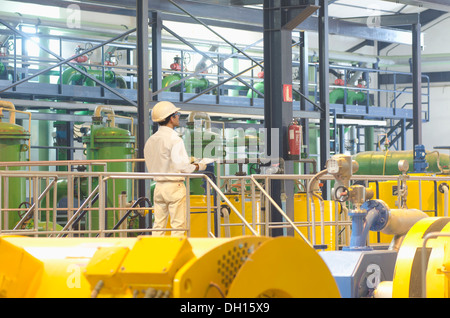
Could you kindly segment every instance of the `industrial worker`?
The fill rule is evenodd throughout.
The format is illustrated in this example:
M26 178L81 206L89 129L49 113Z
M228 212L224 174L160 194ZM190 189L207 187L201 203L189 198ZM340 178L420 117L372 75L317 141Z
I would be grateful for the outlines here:
M151 136L147 141L144 148L144 157L148 173L192 173L192 172L206 169L206 164L201 161L199 163L191 164L191 160L188 156L183 141L174 129L180 125L180 109L170 102L165 101L161 101L154 106L151 113L152 121L159 124L158 131ZM186 228L186 188L184 183L185 177L167 176L155 177L156 184L153 197L154 205L154 220L153 229L165 229L170 215L170 223L172 230L172 236L184 236L184 231L176 229L182 229ZM166 231L152 231L152 236L162 236L166 234Z

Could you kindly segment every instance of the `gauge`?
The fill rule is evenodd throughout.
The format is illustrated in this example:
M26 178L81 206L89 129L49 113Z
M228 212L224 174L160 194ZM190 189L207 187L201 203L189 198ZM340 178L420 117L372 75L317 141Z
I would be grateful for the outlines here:
M407 160L400 160L398 163L398 167L399 171L403 172L407 172L409 168L409 164Z

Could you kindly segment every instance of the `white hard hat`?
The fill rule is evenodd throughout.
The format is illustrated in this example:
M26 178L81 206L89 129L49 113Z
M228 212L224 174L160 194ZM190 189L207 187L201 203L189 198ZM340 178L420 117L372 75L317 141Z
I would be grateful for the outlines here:
M177 112L181 108L177 108L173 103L166 101L161 101L156 104L153 108L151 114L152 121L156 122L160 122L167 118L168 116Z

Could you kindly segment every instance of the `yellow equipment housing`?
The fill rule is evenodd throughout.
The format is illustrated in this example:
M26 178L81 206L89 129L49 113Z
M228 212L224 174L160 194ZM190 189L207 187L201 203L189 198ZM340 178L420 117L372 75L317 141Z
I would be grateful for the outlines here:
M413 298L422 297L424 291L423 288L426 288L426 297L437 298L449 298L450 270L450 252L448 248L450 241L450 218L438 217L425 218L417 222L408 232L403 241L398 253L392 285L392 297L397 298ZM422 256L424 239L428 233L443 234L448 236L441 236L428 240L425 249L426 285L424 286L422 280Z
M245 236L222 239L162 237L141 236L136 238L51 238L12 236L0 236L0 296L19 298L37 297L66 298L89 297L181 297L185 298L226 297L250 298L261 297L340 297L339 290L328 268L317 252L301 239L290 237L281 237Z

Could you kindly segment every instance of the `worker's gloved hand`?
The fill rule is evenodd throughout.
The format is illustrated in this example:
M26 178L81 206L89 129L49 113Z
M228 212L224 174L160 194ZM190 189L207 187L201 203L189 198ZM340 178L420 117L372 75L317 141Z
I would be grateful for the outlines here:
M199 168L198 169L199 171L204 170L206 170L207 166L206 164L199 162L198 165Z

